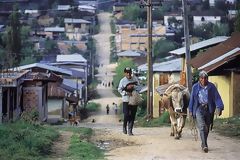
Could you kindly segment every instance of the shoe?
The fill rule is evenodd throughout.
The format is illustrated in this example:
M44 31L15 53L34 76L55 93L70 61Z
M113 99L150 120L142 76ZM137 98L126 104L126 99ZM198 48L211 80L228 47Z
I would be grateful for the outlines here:
M126 134L127 134L127 132L126 128L123 128L123 133Z
M128 133L129 136L133 136L134 134L131 132Z
M206 153L208 153L208 147L203 147L202 150Z

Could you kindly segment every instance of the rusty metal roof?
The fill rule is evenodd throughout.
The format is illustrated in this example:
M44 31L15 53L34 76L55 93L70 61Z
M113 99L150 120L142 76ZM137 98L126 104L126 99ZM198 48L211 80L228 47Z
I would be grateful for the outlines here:
M240 32L234 32L230 38L214 47L210 48L204 52L203 52L199 54L194 58L190 61L190 63L194 68L203 69L205 70L205 68L210 66L213 67L217 67L213 65L216 65L227 59L235 54L236 54L239 52L237 48L240 47ZM205 64L205 67L204 66Z
M235 59L236 56L240 55L240 48L236 48L234 49L229 52L228 52L225 54L215 59L204 65L200 67L199 66L199 70L204 70L208 72L209 72L226 63L234 59Z

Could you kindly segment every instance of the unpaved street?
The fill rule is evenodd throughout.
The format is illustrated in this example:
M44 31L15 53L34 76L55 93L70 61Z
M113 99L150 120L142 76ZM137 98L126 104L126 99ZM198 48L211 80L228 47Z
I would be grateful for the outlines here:
M107 150L105 154L107 159L112 160L176 160L192 160L190 159L199 160L238 160L240 156L240 141L220 136L213 132L210 133L209 138L209 153L203 153L200 149L200 141L195 141L189 128L184 128L183 135L180 140L175 140L169 136L170 132L170 127L156 128L133 128L134 136L130 136L122 134L122 126L117 115L116 117L111 107L110 115L106 115L106 111L105 108L107 104L112 104L112 102L120 103L121 99L116 97L112 92L112 88L101 84L97 88L98 93L102 96L94 101L102 105L101 111L96 115L86 120L85 123L81 123L80 126L92 127L96 133L93 139L100 147ZM112 70L114 70L115 65L109 65L109 51L110 43L109 45L110 28L109 24L110 20L110 13L99 13L99 21L101 25L101 32L95 38L97 42L97 53L99 56L100 65L98 77L104 83L112 81ZM93 118L97 121L94 123L90 123Z

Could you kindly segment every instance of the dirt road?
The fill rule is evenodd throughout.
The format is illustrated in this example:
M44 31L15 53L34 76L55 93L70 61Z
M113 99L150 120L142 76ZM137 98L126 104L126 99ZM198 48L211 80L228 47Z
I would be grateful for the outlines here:
M110 115L106 115L105 106L113 102L120 103L121 99L115 97L111 90L111 87L106 87L101 83L97 88L98 92L102 97L93 101L102 104L102 109L98 114L90 118L80 125L83 126L92 127L95 131L94 141L98 144L100 148L107 150L106 154L106 158L110 160L183 160L192 160L190 159L199 160L237 160L240 156L240 141L220 136L213 132L210 133L209 138L209 153L203 153L200 149L200 141L195 141L189 128L184 128L183 135L180 140L175 140L169 136L170 128L166 127L162 128L133 128L134 136L130 136L122 134L122 126L117 117L111 109L110 111ZM99 55L99 59L102 66L100 65L98 77L104 83L110 82L112 79L112 71L116 65L109 65L109 45L110 28L109 24L110 20L110 13L99 13L99 21L101 25L101 33L94 37L97 42L97 54ZM96 119L96 123L91 123L92 118Z

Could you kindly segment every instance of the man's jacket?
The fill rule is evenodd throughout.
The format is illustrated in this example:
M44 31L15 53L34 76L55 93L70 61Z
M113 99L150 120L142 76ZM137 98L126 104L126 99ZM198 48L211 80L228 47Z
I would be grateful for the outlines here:
M126 93L130 91L126 90L127 85L131 84L135 84L136 86L135 85L134 90L139 91L140 86L139 83L138 79L134 76L133 75L131 79L129 79L125 77L121 79L118 87L118 91L122 96L123 103L124 102L129 102L129 95Z
M207 86L208 92L208 107L210 114L213 114L215 112L216 106L219 110L223 110L224 108L224 106L221 98L217 90L217 89L213 83L209 82L208 82ZM191 94L190 98L189 107L189 113L190 111L195 118L196 115L196 111L200 104L199 103L198 94L201 88L200 83L198 82L193 85Z

